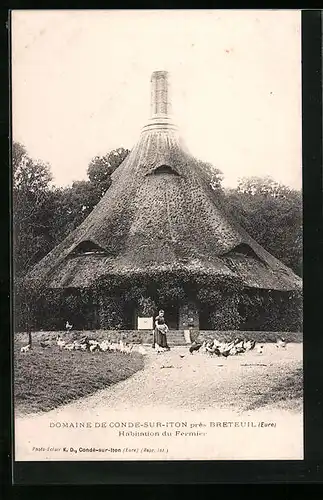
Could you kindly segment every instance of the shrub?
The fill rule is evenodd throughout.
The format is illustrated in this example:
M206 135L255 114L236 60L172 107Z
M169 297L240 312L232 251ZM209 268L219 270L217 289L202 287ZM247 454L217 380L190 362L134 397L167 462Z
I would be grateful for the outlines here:
M125 323L125 319L123 313L123 303L116 298L108 297L101 302L100 307L99 313L100 317L99 321L100 325L100 328L106 329L117 330L122 329L126 326Z
M298 292L287 292L265 291L261 290L257 292L246 292L241 296L239 309L242 316L242 328L246 330L271 331L302 331L302 295Z

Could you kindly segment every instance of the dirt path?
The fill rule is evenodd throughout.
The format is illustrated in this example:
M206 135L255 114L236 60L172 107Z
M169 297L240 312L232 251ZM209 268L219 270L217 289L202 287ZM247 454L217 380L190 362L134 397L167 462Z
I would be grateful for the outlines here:
M263 355L259 355L254 351L236 357L218 358L199 354L189 355L187 347L179 347L158 355L148 346L145 361L145 369L126 380L83 399L44 414L16 417L16 428L20 435L30 436L29 443L35 438L36 429L47 428L48 433L49 422L75 422L112 420L112 418L143 419L168 418L173 414L177 418L190 416L196 419L228 418L253 419L280 422L286 440L286 432L291 436L287 438L288 446L298 437L293 445L299 452L299 442L302 432L302 417L300 409L301 400L271 402L268 395L277 393L277 388L286 377L302 366L302 344L289 344L287 348L278 350L273 344L267 344ZM56 428L56 437L63 433L63 429ZM290 456L290 452L282 451L285 457ZM270 404L259 404L264 401Z
M270 390L275 390L275 386L289 373L302 366L302 344L290 344L287 349L277 350L274 345L268 344L263 355L258 355L255 350L242 355L226 358L220 358L199 354L189 355L187 347L177 347L168 352L157 354L149 347L146 348L145 369L138 372L132 377L109 388L99 391L92 395L59 408L45 414L47 418L52 414L57 416L62 415L68 410L82 411L86 408L91 408L93 412L103 406L115 410L137 410L139 403L141 408L156 408L192 410L204 410L215 407L234 410L238 412L246 411L250 405L254 403ZM40 418L45 415L28 415L22 418ZM268 406L274 407L273 402ZM295 410L300 407L296 405Z

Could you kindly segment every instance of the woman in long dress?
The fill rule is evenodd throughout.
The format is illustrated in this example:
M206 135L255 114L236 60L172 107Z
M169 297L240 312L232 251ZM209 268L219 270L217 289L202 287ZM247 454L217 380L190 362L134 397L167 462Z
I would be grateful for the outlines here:
M167 343L167 336L166 334L168 330L167 324L166 326L164 316L164 311L160 310L158 315L155 319L155 325L154 334L153 347L167 350L171 350L170 349Z
M154 323L153 339L152 348L155 348L157 343L159 345L157 341L158 340L159 332L157 328L158 323L159 319L164 318L164 311L162 310L160 310L158 315L156 317Z
M157 343L159 347L165 350L169 350L170 349L167 343L167 337L168 327L165 322L164 318L159 318L157 326L158 333L157 336Z

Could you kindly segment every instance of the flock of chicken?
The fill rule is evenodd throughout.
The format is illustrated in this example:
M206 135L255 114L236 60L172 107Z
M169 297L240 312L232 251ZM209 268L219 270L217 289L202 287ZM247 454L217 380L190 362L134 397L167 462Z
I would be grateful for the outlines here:
M145 348L141 345L135 345L124 342L120 339L119 343L113 342L108 341L110 340L104 340L100 342L92 339L84 338L79 341L75 341L71 343L66 343L62 338L58 336L57 339L57 344L61 349L72 350L80 350L93 352L97 351L106 352L108 351L113 352L117 351L128 354L132 352L136 351L142 354L146 354Z
M256 344L256 340L243 340L238 338L233 341L229 342L219 342L216 338L212 341L205 341L202 343L195 342L190 346L189 351L192 355L195 352L205 353L206 354L227 357L231 355L236 355L244 353L252 350L256 348L258 354L263 354L264 348L264 344ZM276 348L285 348L286 344L285 339L278 339L276 343Z
M60 350L64 350L73 351L75 350L88 351L93 353L97 351L105 352L109 351L112 352L119 352L123 353L128 354L132 352L138 352L143 355L146 354L146 351L142 345L135 345L126 343L121 340L117 343L115 342L111 342L108 340L104 340L100 342L92 339L88 339L88 337L84 337L79 340L75 340L72 342L65 341L59 334L56 338L56 344ZM51 343L48 341L40 341L40 347L45 348L51 347ZM21 352L27 352L31 347L28 343L28 345L21 348Z
M58 334L55 341L60 350L66 350L70 351L79 350L93 352L99 351L104 352L119 352L128 354L132 352L137 352L144 355L148 353L141 344L130 344L121 340L117 343L104 340L100 342L89 338L85 336L79 340L75 340L71 342L65 340ZM264 348L264 344L256 344L256 340L245 340L238 338L230 342L221 342L216 339L212 341L197 342L193 342L189 349L190 354L197 352L205 354L227 357L229 356L241 354L256 348L258 354L263 354ZM276 345L277 348L286 348L286 340L282 338L277 340ZM47 348L52 346L50 341L40 341L41 348ZM21 352L25 353L29 351L32 346L29 344L21 348Z

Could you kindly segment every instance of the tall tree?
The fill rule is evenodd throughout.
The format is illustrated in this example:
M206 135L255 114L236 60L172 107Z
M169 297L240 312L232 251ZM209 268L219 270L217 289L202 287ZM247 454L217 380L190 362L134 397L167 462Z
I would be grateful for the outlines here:
M130 151L121 147L111 151L103 156L95 156L91 161L88 167L87 173L90 181L92 185L96 187L101 197L107 190L111 184L111 174L117 169L127 156Z
M13 197L13 216L14 256L15 272L20 275L28 271L28 269L50 250L52 243L49 236L49 231L52 215L49 211L48 201L51 195L51 191L50 184L52 177L49 165L41 161L31 159L28 154L24 146L18 143L14 142L12 148Z
M210 163L199 160L197 160L197 163L201 170L202 175L203 175L213 190L223 189L222 188L222 183L224 176L221 170L216 167Z
M268 176L261 177L257 176L252 176L250 177L243 177L238 180L237 191L241 193L253 196L259 196L277 198L286 198L291 193L291 189L284 185L274 180L272 177Z
M262 178L258 177L241 178L236 189L227 189L225 193L227 202L232 213L253 238L275 256L301 276L302 272L302 196L300 192L278 183L269 177Z
M51 236L56 239L56 242L60 242L83 221L90 213L101 198L100 190L99 190L89 181L74 181L71 186L63 188L58 188L54 191L52 199L52 209L55 216L51 229Z

